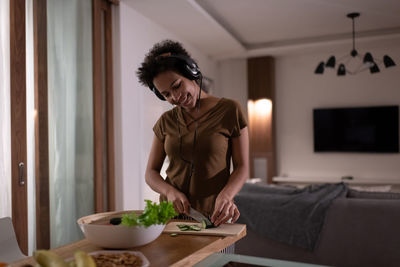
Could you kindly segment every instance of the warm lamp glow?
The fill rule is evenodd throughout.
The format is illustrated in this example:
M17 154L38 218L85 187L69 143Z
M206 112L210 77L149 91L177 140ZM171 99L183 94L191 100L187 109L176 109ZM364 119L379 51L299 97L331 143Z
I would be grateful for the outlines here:
M248 100L248 113L249 125L250 141L255 144L256 147L260 149L264 147L265 148L269 147L270 139L271 141L272 117L272 104L271 100L261 99L256 101Z
M260 167L256 162L262 161L265 166L260 168L267 175L266 180L269 173L273 173L272 169L270 170L267 168L272 168L271 155L273 146L272 139L272 101L267 99L261 99L256 101L248 100L248 105L249 136L251 152L253 170L252 171L254 174L259 173Z
M271 100L265 99L260 99L255 102L255 108L256 114L263 116L267 116L267 115L271 114L272 107L272 103Z
M268 99L261 99L256 101L250 100L248 102L248 106L249 116L252 117L254 116L261 117L259 116L263 117L270 116L272 109L272 101Z

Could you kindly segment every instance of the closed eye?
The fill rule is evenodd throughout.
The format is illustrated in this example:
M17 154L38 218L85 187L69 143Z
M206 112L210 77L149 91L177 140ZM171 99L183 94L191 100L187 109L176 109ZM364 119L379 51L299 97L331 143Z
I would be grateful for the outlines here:
M181 85L182 81L180 81L180 82L172 87L173 91L174 90L178 89Z
M182 81L179 81L179 82L171 86L171 88L173 91L178 90L182 83ZM167 98L171 97L171 93L169 91L166 91L162 92L162 93L165 98Z

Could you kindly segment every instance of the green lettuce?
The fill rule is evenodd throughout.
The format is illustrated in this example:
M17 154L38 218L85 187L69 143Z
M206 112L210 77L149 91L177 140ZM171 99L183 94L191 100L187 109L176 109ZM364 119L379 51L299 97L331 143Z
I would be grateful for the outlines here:
M149 200L145 200L146 206L142 214L138 216L135 212L124 214L122 215L122 219L121 224L127 226L143 226L147 227L154 224L165 224L172 218L177 215L178 215L174 209L172 202L163 201L158 204Z

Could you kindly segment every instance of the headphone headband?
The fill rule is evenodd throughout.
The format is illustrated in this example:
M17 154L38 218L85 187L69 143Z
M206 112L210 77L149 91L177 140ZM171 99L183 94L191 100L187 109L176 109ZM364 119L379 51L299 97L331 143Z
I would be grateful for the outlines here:
M180 71L183 76L191 80L197 80L201 77L201 73L199 68L195 61L189 57L185 56L186 55L174 54L164 56L160 56L160 60L177 59L179 63L182 63L182 65L178 67ZM160 100L165 101L166 101L165 97L160 93L154 85L153 82L149 87Z

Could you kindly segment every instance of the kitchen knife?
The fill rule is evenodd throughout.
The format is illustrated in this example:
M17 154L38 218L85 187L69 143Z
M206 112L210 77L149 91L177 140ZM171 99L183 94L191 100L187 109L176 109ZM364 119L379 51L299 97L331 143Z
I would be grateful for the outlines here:
M206 226L205 228L211 228L215 227L213 223L205 216L201 213L191 207L190 206L189 216L193 218L195 220L201 223L205 222Z

